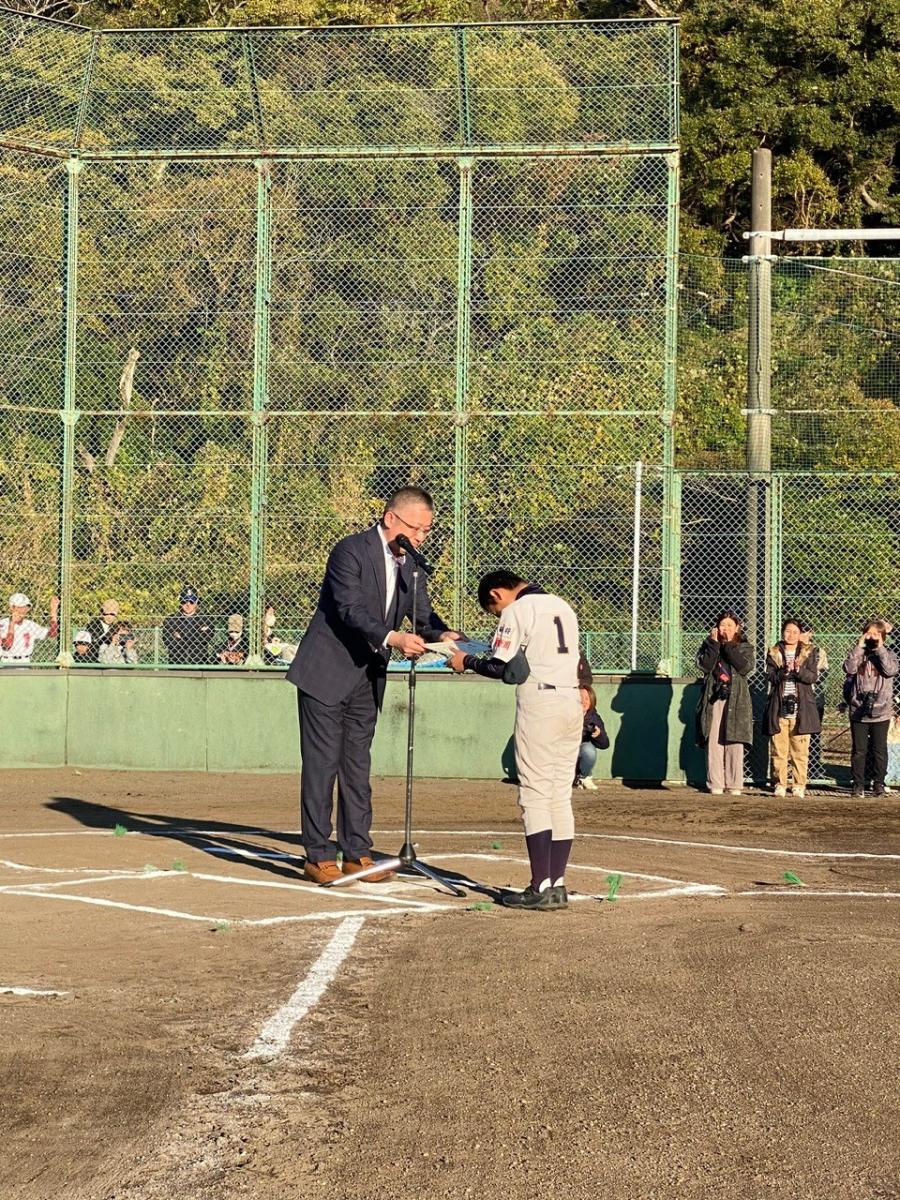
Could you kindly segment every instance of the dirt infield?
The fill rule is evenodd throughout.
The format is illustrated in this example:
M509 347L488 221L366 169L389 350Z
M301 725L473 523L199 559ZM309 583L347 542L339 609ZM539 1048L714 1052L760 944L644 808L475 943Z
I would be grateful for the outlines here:
M512 786L424 780L417 785L416 822L422 858L465 881L467 899L456 900L413 878L327 891L302 882L295 779L64 771L5 772L0 815L0 1005L4 1009L1 1200L303 1200L307 1197L514 1200L622 1197L900 1199L900 798L859 802L840 796L712 798L686 790L636 791L611 784L596 795L576 793L577 837L569 880L576 894L565 914L526 914L487 905L498 887L527 880ZM379 849L392 853L401 842L402 782L384 779L375 786Z

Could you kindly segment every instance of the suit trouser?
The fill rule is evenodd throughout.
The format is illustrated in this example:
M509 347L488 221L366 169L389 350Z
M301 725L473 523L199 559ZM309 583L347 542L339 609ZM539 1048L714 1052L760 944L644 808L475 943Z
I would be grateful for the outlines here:
M744 747L743 743L729 743L725 739L728 700L715 700L711 706L711 724L706 752L707 768L707 785L710 791L741 790L743 783L743 771Z
M583 724L583 714L577 688L539 689L537 684L529 681L517 688L515 736L516 765L519 782L518 804L522 807L526 836L550 829L554 842L574 838L574 822L571 799L574 762L578 755Z
M338 704L328 706L302 690L298 691L301 755L301 838L311 863L335 858L331 845L334 782L338 783L337 816L337 841L346 858L356 861L370 852L372 844L369 834L372 820L370 774L371 748L378 712L375 684L370 676L363 676L352 692Z
M864 789L868 751L871 746L873 765L873 782L878 789L883 788L887 769L887 737L890 725L890 719L876 722L851 721L852 754L851 759L852 788L854 792L862 792Z
M794 789L805 789L808 778L808 768L811 734L798 734L794 732L797 722L797 715L789 717L779 717L779 730L771 736L771 748L772 770L775 782L778 786L786 788L788 780L788 762L792 767Z

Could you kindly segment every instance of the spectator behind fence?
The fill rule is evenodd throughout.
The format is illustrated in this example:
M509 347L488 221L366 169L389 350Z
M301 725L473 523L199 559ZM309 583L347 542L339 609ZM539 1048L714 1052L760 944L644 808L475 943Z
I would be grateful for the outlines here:
M193 587L184 586L179 597L180 611L165 618L162 632L163 640L170 665L207 665L210 660L210 646L213 630L211 619L198 611L199 605L199 595Z
M792 795L803 798L807 784L811 734L821 732L821 715L818 707L815 686L828 664L824 649L812 645L812 633L808 626L796 619L786 619L782 625L781 640L768 650L766 672L770 687L765 716L766 731L771 740L771 760L774 795L786 797L789 765L792 773Z
M752 706L747 677L753 669L754 659L752 647L747 643L740 620L734 610L728 609L720 613L713 628L698 651L697 662L705 678L697 712L698 742L706 747L707 787L710 794L721 795L726 788L733 795L741 795L743 780L743 746L753 744Z
M91 662L91 652L93 639L91 633L85 629L76 632L73 640L74 648L74 658L76 662Z
M99 615L93 618L86 626L86 630L91 636L91 643L87 657L91 661L95 663L101 661L101 649L110 642L113 629L117 626L120 609L119 603L114 599L109 598L102 602Z
M243 617L239 614L233 614L228 617L227 628L227 638L225 644L216 652L216 660L220 663L234 666L243 665L249 652L249 647L244 632L244 624Z
M132 665L138 663L138 654L136 646L135 635L129 622L121 621L111 628L108 640L101 645L99 655L99 664L115 666Z
M18 592L9 597L10 616L0 620L0 666L21 666L29 663L37 642L58 636L58 624L59 598L55 596L50 599L50 626L44 627L28 617L31 601L25 594Z
M297 650L297 643L286 642L275 631L276 617L273 605L267 605L264 620L265 633L264 652L264 665L275 665L279 666L288 665L292 662Z
M851 769L853 798L864 797L867 753L871 750L873 766L873 796L884 796L887 765L887 737L893 714L893 677L897 675L900 664L896 653L884 645L884 638L893 626L881 619L873 618L866 622L857 644L849 653L844 663L844 700L849 713L852 742Z
M593 687L582 685L579 689L580 698L583 714L583 724L581 740L576 766L574 787L590 791L597 790L592 777L598 750L609 748L610 742L602 720L596 709L597 701Z

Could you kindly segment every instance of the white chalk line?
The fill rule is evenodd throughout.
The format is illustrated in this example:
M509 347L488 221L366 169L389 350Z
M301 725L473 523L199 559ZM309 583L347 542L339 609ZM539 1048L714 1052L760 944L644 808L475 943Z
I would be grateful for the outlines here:
M315 895L317 899L339 900L341 896L340 892L311 883L294 883L283 881L275 881L250 879L199 872L188 872L192 877L202 880L234 884L240 886L260 887L264 888L297 891L309 896ZM393 885L367 884L360 880L354 887L354 891L366 902L407 905L414 909L427 902L416 899L393 895L390 890ZM381 889L377 892L369 889Z
M575 842L584 839L617 841L725 851L735 853L743 853L804 858L882 859L892 861L900 861L900 853L883 853L824 851L798 851L658 838L634 835L610 835L595 833L576 833ZM429 830L414 830L418 835L473 837L522 837L522 833L512 833L508 831L478 830ZM372 830L373 835L384 836L403 833L403 830Z
M243 1057L250 1059L276 1057L285 1049L295 1026L320 999L349 953L364 922L363 916L347 917L336 930L320 955L287 1002L264 1023L257 1038Z
M793 896L889 899L900 899L900 892L848 890L826 890L795 886L787 888L766 888L762 890L737 892L730 894L740 897Z
M148 871L116 872L72 879L27 883L19 883L0 886L0 893L40 892L62 887L90 885L96 883L145 880L167 876L185 875L187 872L175 872L163 870Z
M11 986L0 986L0 995L7 994L21 996L65 996L69 994L67 991L62 991L50 989L33 989L25 987Z

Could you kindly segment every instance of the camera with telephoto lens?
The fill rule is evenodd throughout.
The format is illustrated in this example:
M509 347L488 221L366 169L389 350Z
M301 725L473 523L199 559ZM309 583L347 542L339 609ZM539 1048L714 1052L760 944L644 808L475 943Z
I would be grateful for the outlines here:
M791 717L796 715L797 709L797 697L794 695L783 696L781 703L781 715L785 717Z
M858 714L861 719L870 718L873 716L876 698L876 693L872 691L860 693L859 699Z

